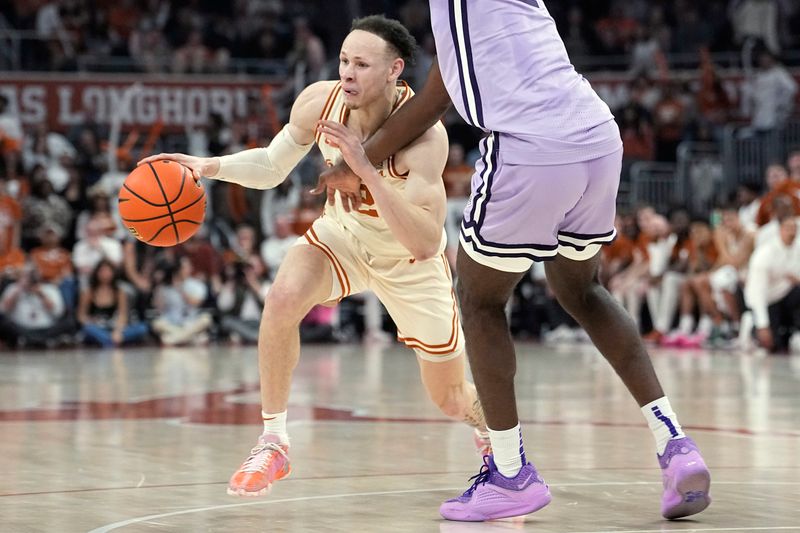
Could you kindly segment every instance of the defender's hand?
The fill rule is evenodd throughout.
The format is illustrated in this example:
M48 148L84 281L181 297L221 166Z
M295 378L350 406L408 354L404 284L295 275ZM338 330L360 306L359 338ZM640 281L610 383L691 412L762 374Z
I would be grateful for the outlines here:
M351 171L349 167L343 162L339 162L338 164L326 170L319 175L317 186L310 192L317 195L327 193L327 200L329 205L335 205L335 192L338 190L342 199L344 209L348 212L359 209L361 202L361 179Z

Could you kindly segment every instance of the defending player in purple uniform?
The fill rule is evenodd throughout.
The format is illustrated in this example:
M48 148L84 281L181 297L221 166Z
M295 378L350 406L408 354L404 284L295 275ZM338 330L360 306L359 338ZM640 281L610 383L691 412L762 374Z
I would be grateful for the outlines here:
M487 457L472 486L461 496L444 503L439 512L450 520L478 521L531 513L550 503L550 492L534 467L526 460L514 394L515 356L504 309L511 292L534 260L546 260L547 281L563 307L581 324L637 401L654 435L664 483L662 515L671 519L698 513L709 505L710 474L695 444L685 436L662 389L633 321L598 282L599 249L615 237L613 222L622 155L621 135L607 106L571 64L554 22L542 0L430 0L431 20L438 55L424 87L365 144L365 157L377 163L429 128L453 104L466 121L486 132L461 230L458 260L458 290L470 364L489 428L493 454ZM323 174L318 190L325 184L330 200L335 189L340 191L346 207L359 204L358 182L341 166Z

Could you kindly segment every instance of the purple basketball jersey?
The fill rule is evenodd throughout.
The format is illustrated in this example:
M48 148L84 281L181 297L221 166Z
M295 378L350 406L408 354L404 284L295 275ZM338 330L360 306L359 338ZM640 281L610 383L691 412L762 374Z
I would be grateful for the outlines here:
M615 128L601 127L613 119L611 112L585 79L572 66L553 19L541 0L430 0L431 19L440 69L447 89L456 108L466 121L486 131L499 132L505 162L532 165L553 165L591 160L617 151L622 145Z

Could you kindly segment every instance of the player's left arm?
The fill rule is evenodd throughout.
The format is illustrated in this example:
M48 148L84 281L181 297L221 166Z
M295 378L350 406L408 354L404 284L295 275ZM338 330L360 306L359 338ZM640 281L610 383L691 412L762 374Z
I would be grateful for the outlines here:
M442 177L448 150L447 136L443 126L439 124L431 128L415 141L396 155L395 162L400 169L409 169L404 193L400 193L382 178L367 158L359 139L344 126L337 123L328 123L324 131L331 143L339 148L346 163L361 179L368 189L374 200L379 214L386 222L395 237L419 261L434 257L440 246L446 211L446 199Z

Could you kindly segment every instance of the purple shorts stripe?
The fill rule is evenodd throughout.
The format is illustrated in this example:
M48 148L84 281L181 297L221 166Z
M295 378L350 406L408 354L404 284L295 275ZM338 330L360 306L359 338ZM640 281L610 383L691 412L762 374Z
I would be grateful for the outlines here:
M621 167L621 150L589 161L559 165L532 165L504 164L497 133L493 133L481 143L482 156L478 163L472 182L473 193L464 214L461 231L462 241L476 252L489 257L505 258L524 258L537 262L551 258L562 250L569 258L581 260L591 258L597 251L597 246L613 242L617 235L613 225L616 211L616 196Z

